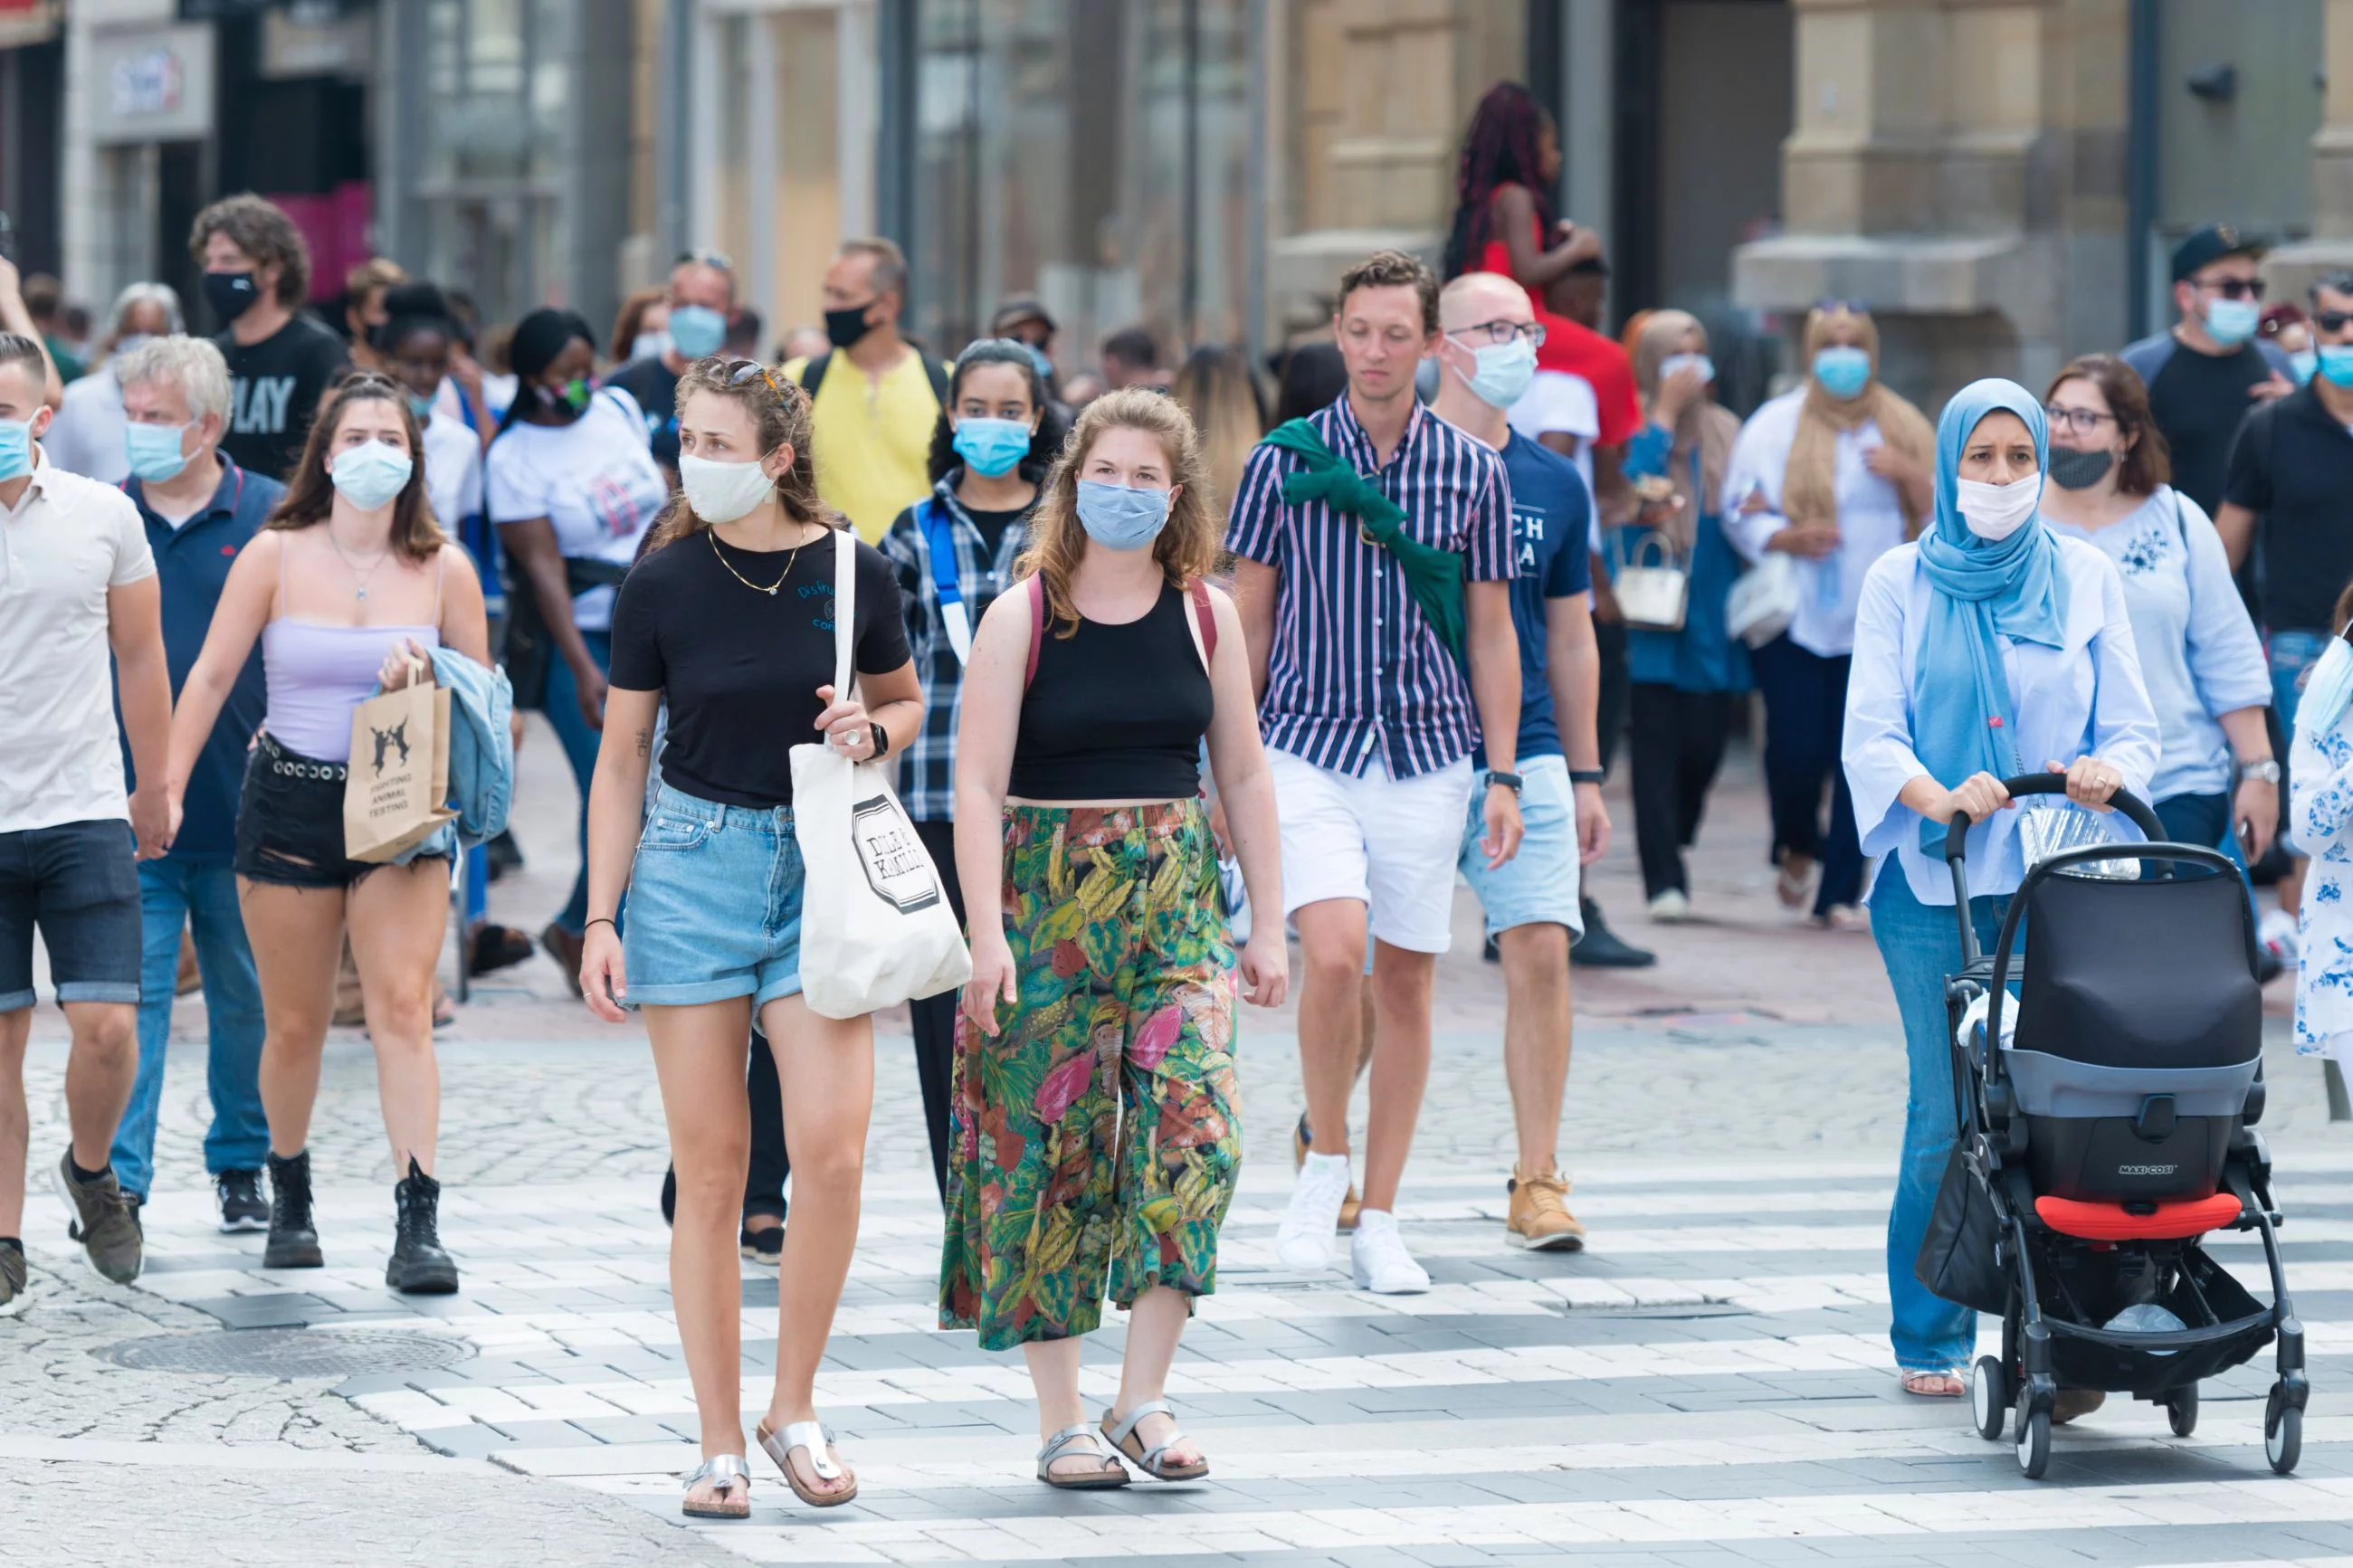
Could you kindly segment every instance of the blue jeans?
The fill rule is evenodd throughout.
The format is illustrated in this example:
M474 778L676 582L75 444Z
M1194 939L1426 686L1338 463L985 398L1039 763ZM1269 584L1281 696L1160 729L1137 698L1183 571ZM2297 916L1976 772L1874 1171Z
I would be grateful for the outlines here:
M575 774L580 798L579 844L580 869L566 904L554 922L571 935L579 936L585 930L587 892L586 869L586 819L588 796L599 748L600 731L590 728L579 710L577 683L568 664L559 657L550 657L543 709ZM589 654L600 671L609 670L610 636L605 632L580 633Z
M2217 847L2244 872L2246 866L2243 850L2230 817L2234 797L2226 792L2209 795L2175 795L2151 804L2168 837L2172 841ZM2259 922L2261 911L2249 887L2251 906Z
M1751 668L1766 706L1765 772L1773 827L1773 862L1778 865L1786 851L1818 860L1821 873L1812 911L1819 918L1836 906L1859 903L1864 868L1845 770L1839 756L1852 657L1823 658L1798 646L1786 634L1752 653ZM1831 803L1827 833L1822 826L1821 803L1827 780Z
M1909 1084L1901 1163L1888 1227L1886 1258L1892 1305L1891 1338L1900 1369L1939 1373L1965 1367L1974 1355L1977 1314L1932 1294L1915 1277L1915 1265L1941 1180L1957 1137L1953 1056L1944 995L1944 978L1961 967L1957 927L1951 906L1924 906L1912 892L1900 862L1891 855L1883 866L1870 903L1871 927L1885 964L1905 1029ZM1989 952L2010 900L2005 897L1979 897L1970 901L1970 915L1981 949Z
M151 1191L153 1156L184 923L193 930L209 1027L207 1085L213 1117L205 1142L206 1166L210 1173L261 1169L269 1148L268 1128L257 1081L265 1033L260 989L242 919L235 875L228 862L164 859L139 863L142 941L138 1065L133 1085L110 1156L123 1190L144 1196Z

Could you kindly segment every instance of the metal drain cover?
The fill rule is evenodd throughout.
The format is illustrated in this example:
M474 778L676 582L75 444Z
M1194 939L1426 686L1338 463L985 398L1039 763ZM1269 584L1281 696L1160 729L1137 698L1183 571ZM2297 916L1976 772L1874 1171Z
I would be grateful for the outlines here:
M181 1335L150 1336L93 1350L90 1354L127 1369L276 1378L342 1378L375 1373L440 1370L472 1356L474 1348L464 1341L444 1336L404 1333L322 1332L293 1328L214 1331Z

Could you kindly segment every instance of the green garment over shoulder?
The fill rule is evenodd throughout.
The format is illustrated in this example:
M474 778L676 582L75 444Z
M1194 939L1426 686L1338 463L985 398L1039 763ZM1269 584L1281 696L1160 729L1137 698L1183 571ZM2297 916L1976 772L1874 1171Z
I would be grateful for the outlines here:
M1404 532L1405 510L1330 450L1309 420L1296 417L1269 433L1262 443L1302 457L1307 466L1284 476L1281 486L1286 502L1300 503L1320 500L1336 511L1355 517L1366 535L1388 551L1403 571L1409 594L1459 666L1468 670L1463 559L1458 554L1421 543Z

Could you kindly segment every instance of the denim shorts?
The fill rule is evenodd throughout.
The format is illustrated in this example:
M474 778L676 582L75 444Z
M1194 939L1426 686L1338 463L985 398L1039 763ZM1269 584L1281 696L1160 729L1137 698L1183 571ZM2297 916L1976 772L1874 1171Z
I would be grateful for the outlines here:
M33 944L37 927L46 949L58 1002L136 1004L141 1000L142 907L133 835L127 821L117 818L89 820L0 834L0 1013L16 1012L35 1005Z
M624 949L628 1005L684 1006L749 996L754 1007L802 992L798 965L804 871L789 807L754 808L711 803L666 785L659 787L644 826L628 888Z
M1541 754L1521 760L1524 839L1515 857L1500 868L1490 869L1480 842L1485 832L1483 811L1485 790L1473 792L1459 855L1459 868L1480 901L1489 937L1519 926L1547 923L1566 926L1573 942L1583 935L1579 898L1581 870L1573 788L1565 757Z

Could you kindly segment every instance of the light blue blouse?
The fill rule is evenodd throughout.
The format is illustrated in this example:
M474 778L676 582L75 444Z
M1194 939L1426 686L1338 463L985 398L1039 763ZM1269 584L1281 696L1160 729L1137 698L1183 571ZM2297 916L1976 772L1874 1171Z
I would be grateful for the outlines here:
M2067 591L2063 648L1999 639L2016 716L2012 729L2021 773L2094 754L2116 767L2127 789L2144 797L2158 763L2159 731L2140 669L2118 573L2103 553L2080 541L2059 537L2060 563ZM1936 693L1918 689L1919 641L1934 590L1919 568L1917 543L1905 543L1881 556L1865 577L1858 607L1841 751L1863 852L1869 856L1894 855L1920 903L1949 907L1954 898L1950 871L1919 847L1920 816L1896 799L1906 782L1928 773L1913 749L1913 714ZM2024 875L2016 810L2004 810L1968 834L1968 885L1971 897L2013 892ZM2123 837L2135 837L2127 824L2116 824ZM1963 781L1939 780L1948 789Z

